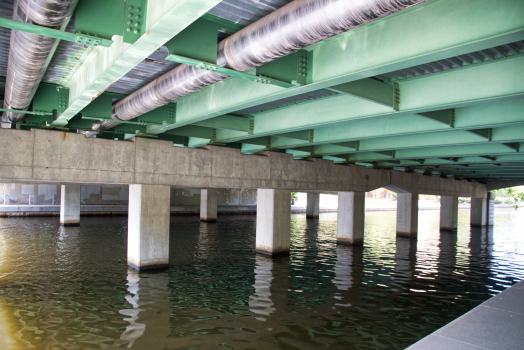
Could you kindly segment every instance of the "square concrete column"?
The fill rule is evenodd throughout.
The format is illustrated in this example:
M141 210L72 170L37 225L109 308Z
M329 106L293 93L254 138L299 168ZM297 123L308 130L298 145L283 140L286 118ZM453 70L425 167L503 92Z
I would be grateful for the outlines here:
M487 205L487 225L489 226L493 226L494 224L494 207L495 203L494 201L496 197L493 193L492 191L488 192Z
M440 212L440 230L445 231L456 231L458 223L458 196L442 196L440 201L441 205Z
M398 193L397 196L397 227L396 225L397 236L401 237L412 238L417 238L418 220L418 194L406 193Z
M318 218L319 216L319 198L320 194L318 193L307 193L307 200L306 217L309 218Z
M81 186L77 185L62 185L61 188L60 218L60 224L63 226L80 226L80 214Z
M337 232L337 244L343 244L357 246L363 245L364 236L365 202L365 192L338 192Z
M470 226L475 227L480 227L488 225L488 200L485 198L475 198L471 198L470 221Z
M128 232L128 265L137 270L155 269L168 267L169 251L170 204L170 186L130 184L129 189Z
M211 190L203 189L201 190L200 209L200 221L205 222L217 222L217 190Z
M257 194L257 208L256 231L256 251L263 254L272 255L289 254L290 240L291 190L262 189L258 189Z

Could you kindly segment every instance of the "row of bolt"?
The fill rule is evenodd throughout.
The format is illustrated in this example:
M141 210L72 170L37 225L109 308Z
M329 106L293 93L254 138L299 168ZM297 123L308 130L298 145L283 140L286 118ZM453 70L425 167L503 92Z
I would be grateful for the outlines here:
M307 74L307 58L305 57L299 57L299 75L302 76L306 76Z
M140 17L139 13L141 12L141 8L134 8L133 6L129 6L127 9L128 12L127 17L128 18L127 22L126 22L128 26L126 29L127 32L132 32L137 35L139 31L138 28L141 24L139 21Z

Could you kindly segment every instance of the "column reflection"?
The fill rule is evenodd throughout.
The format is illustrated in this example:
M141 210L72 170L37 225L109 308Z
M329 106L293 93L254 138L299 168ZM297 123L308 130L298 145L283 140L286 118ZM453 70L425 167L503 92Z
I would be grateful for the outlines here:
M169 278L167 272L143 272L139 273L129 269L127 278L128 292L126 299L133 308L121 310L118 312L128 318L123 319L129 323L125 330L120 337L123 342L128 344L126 348L152 350L161 349L165 349L167 344L167 338L171 332L170 327L170 319L171 309L169 299L169 292L168 288Z
M284 313L287 306L288 298L288 291L290 287L289 274L289 257L268 257L256 255L256 263L254 271L255 275L255 282L253 286L255 289L254 295L250 296L249 306L249 310L255 314L255 319L262 321L266 321L270 315L280 314Z
M392 285L400 287L408 284L413 280L417 259L417 240L400 237L396 237L395 261L394 270L394 277Z
M363 269L363 247L357 247L342 245L337 245L336 249L337 259L334 266L334 270L335 276L332 281L339 292L335 291L333 298L336 300L335 304L336 306L351 307L351 301L358 299L359 292L358 287L362 283L363 275L362 267Z

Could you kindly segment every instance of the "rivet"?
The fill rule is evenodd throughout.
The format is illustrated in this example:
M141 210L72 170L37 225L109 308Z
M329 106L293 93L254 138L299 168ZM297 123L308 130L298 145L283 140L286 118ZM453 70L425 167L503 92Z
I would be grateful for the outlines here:
M132 11L133 10L133 6L129 6L128 9L128 11Z
M136 27L138 27L140 23L139 22L135 22L134 25Z
M138 34L138 29L134 29L133 32L134 34Z
M133 15L130 13L128 13L127 16L129 18L131 18Z
M134 18L138 20L139 18L140 20L140 16L138 15L137 14Z
M126 30L127 32L131 32L132 27L131 29L131 27L127 27Z
M136 8L136 12L139 13L141 10L141 8Z
M127 23L129 25L133 23L133 21L129 20L125 23Z

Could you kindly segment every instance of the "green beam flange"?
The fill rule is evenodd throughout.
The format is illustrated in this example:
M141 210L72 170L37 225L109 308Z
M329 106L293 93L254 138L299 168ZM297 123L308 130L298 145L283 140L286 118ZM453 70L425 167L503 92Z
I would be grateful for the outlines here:
M16 21L11 19L0 17L0 27L27 32L57 39L78 43L91 46L99 46L109 47L113 42L112 40L99 37L78 32L76 33L72 33L24 22Z
M88 33L97 37L104 38L110 38L114 35L118 35L123 36L123 41L127 43L133 43L144 34L145 30L147 6L147 0L80 0L77 6L75 16L75 31L78 33Z
M27 111L12 109L8 109L0 108L0 112L7 112L22 113L30 115L34 115L43 116L52 115L55 114L51 112L37 111ZM7 122L10 123L12 122Z
M400 98L400 89L399 84L395 83L392 85L387 84L371 78L367 78L331 87L329 90L358 97L368 101L378 103L392 108L397 111L399 110Z

